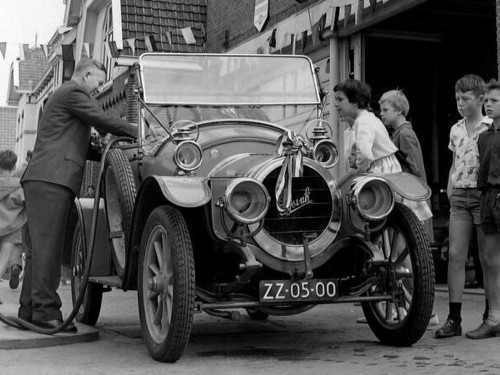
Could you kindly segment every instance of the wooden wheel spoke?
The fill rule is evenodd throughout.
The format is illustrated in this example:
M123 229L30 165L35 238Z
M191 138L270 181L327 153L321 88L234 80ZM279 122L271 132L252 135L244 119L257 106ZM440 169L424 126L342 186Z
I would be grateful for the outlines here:
M164 306L164 310L161 319L162 329L168 328L170 325L171 311L172 313L171 308L172 304L168 297L161 301Z
M157 265L153 264L151 264L148 266L151 271L152 271L155 276L161 275L160 274L161 272Z
M407 245L403 250L398 256L394 262L394 266L397 267L401 266L403 265L403 261L409 256L409 249Z
M160 267L161 268L163 263L162 248L162 244L159 240L155 240L153 243L154 248L157 260L158 260L158 264Z
M162 300L160 298L156 311L154 315L153 323L156 325L160 325L162 320L163 312L163 306L164 304Z

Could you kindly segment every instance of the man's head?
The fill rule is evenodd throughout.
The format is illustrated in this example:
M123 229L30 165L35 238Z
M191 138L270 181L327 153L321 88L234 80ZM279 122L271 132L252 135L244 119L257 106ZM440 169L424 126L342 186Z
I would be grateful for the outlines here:
M404 93L400 90L391 90L384 93L379 101L381 113L380 114L382 121L386 126L390 126L394 127L399 125L401 121L404 121L409 111L409 103Z
M9 150L4 150L0 151L0 169L7 171L11 171L14 170L17 160L17 156L13 151Z
M455 94L458 112L465 118L469 118L481 112L484 101L484 98L486 90L486 86L484 80L480 77L472 73L461 78L456 82L455 89Z
M76 66L75 70L71 79L83 87L91 96L98 92L99 87L103 85L105 81L106 77L106 70L103 64L97 61L90 59L82 59Z

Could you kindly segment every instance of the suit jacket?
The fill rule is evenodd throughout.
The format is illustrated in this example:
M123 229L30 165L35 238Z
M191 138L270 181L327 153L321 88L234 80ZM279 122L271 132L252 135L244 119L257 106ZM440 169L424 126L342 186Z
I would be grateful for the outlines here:
M69 81L56 90L49 100L44 110L39 124L34 148L31 159L22 178L21 183L28 181L44 181L67 187L78 195L82 182L85 162L90 143L91 125L99 130L117 135L137 137L137 128L126 121L106 113L99 106L83 88L74 81Z

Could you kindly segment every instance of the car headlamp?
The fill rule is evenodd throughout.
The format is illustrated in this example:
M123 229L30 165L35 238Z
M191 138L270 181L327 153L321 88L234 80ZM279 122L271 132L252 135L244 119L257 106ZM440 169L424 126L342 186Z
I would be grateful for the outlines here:
M251 224L260 221L265 215L269 207L270 199L269 195L263 184L255 180L248 178L238 178L231 182L226 189L225 193L226 199L226 208L230 217L236 221L245 224Z
M337 148L335 144L330 140L325 139L316 143L313 149L312 156L313 154L313 159L322 164L326 168L330 168L334 167L337 163L339 159L339 153Z
M394 207L395 199L394 194L392 189L383 179L375 177L362 177L356 181L351 190L351 200L360 216L368 220L380 220L388 216Z
M201 165L203 158L203 153L201 148L199 144L193 141L185 141L178 144L174 152L174 160L177 166L181 169L187 171L192 171L197 169Z

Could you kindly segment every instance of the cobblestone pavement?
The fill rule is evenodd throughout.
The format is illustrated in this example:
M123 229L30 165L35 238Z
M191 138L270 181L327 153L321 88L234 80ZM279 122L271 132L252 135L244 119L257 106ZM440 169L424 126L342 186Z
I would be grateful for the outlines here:
M42 348L13 350L0 350L0 374L156 374L164 372L170 374L297 374L309 373L320 374L368 374L372 375L395 374L500 374L499 338L476 341L468 340L465 336L442 340L433 339L434 329L429 329L421 340L411 348L395 348L381 345L374 336L367 325L356 323L356 318L362 316L361 308L352 304L327 305L319 306L303 314L287 317L271 317L265 322L249 321L246 317L241 321L231 321L202 314L196 315L190 343L182 358L176 364L163 364L151 360L141 339L136 293L114 290L104 295L103 308L97 327L100 337L98 341ZM477 327L483 308L483 297L479 289L473 294L465 294L463 332ZM9 290L6 282L0 284L0 295L7 303L0 306L2 312L11 304L15 308L19 291ZM442 323L447 311L447 294L442 286L436 294L436 308ZM60 290L66 312L70 307L70 286L62 286Z

